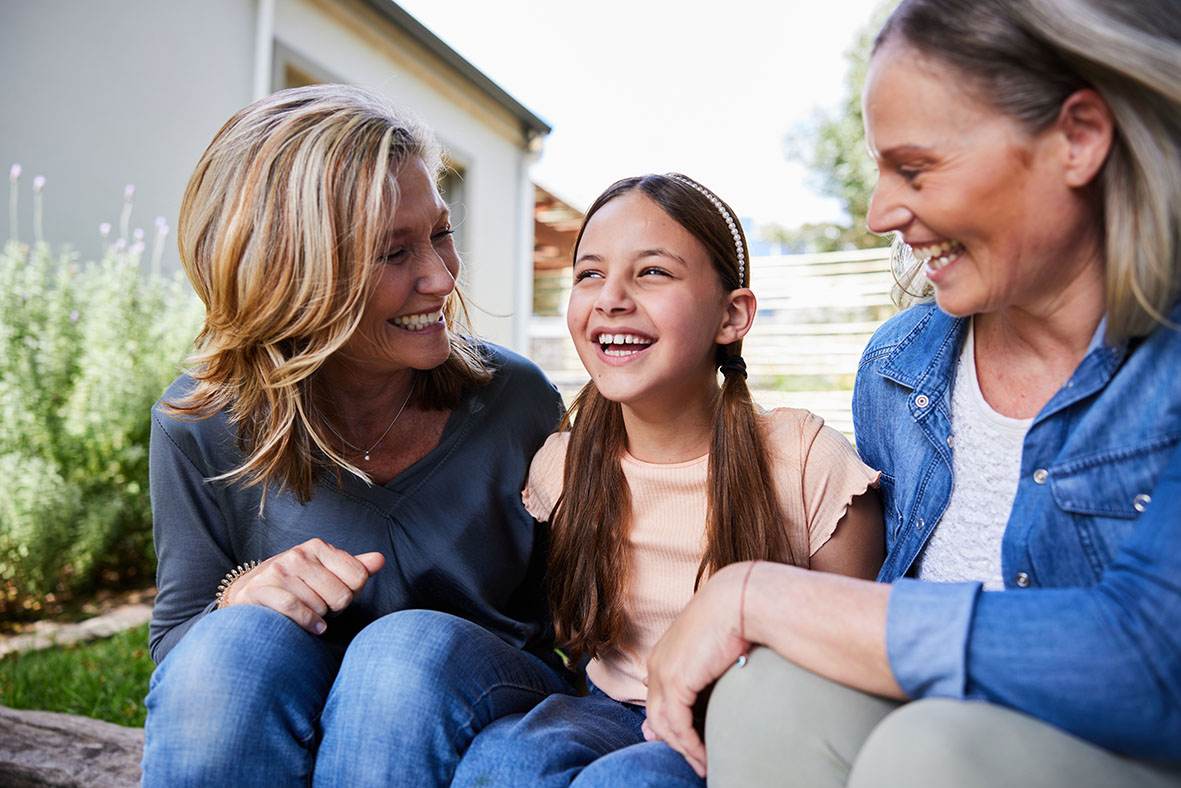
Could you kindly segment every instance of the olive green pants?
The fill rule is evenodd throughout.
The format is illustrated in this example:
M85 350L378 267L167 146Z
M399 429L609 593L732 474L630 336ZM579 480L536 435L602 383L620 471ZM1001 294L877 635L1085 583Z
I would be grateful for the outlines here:
M797 667L766 647L753 650L745 667L733 667L720 679L710 699L706 723L708 782L711 787L804 786L811 788L1014 788L1105 788L1181 786L1181 763L1164 764L1121 757L1019 712L985 703L938 699L901 703L856 691Z

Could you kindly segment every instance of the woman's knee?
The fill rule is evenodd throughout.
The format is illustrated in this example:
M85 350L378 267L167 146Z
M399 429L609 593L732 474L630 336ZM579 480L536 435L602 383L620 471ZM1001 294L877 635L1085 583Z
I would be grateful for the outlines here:
M787 769L803 778L801 785L843 785L852 759L876 724L898 705L893 702L853 690L797 666L768 648L755 648L743 666L734 666L719 680L711 696L706 717L706 746L711 785L745 785L773 781Z
M405 610L383 616L367 626L355 637L345 654L336 692L348 691L384 697L413 690L423 703L445 697L473 675L476 665L468 665L469 660L482 661L488 657L481 645L485 637L496 638L478 625L456 616L430 610Z
M317 639L280 614L260 606L242 605L215 611L197 622L160 664L153 675L148 699L149 711L164 704L191 706L194 714L209 713L220 705L248 706L270 697L275 687L280 687L297 678L305 685L318 683L326 696L334 666L326 650Z
M1098 788L1113 785L1176 786L1181 769L1160 768L1160 764L1136 761L1113 754L1026 714L990 703L937 698L910 702L885 718L871 734L856 759L848 783L851 788L882 788L904 784L913 787L954 785L960 788L980 788L1011 783L1034 787L1068 785L1078 788Z
M184 774L199 783L204 777L225 776L259 754L255 750L270 748L297 755L315 742L317 720L335 671L335 661L319 641L276 612L258 606L244 605L215 611L196 623L157 668L152 677L146 703L148 712L144 758L145 784L194 784Z

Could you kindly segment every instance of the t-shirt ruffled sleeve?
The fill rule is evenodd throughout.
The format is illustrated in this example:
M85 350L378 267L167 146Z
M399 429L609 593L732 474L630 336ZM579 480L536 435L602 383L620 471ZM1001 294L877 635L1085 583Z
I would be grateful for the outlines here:
M522 500L527 511L539 522L548 522L553 509L562 490L565 455L569 437L569 432L551 434L533 458L525 487L522 493Z
M809 532L810 553L814 554L830 539L854 498L866 492L870 486L877 486L880 474L862 462L853 446L842 433L825 425L821 417L810 413L802 426L803 465L802 486L804 509Z

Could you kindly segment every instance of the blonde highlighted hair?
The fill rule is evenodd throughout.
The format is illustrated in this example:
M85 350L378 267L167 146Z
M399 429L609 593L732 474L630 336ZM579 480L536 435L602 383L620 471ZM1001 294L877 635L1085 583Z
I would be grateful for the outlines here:
M627 437L620 404L606 399L591 381L580 391L560 426L571 433L566 452L562 491L551 516L551 545L547 578L557 644L572 651L571 656L599 656L618 644L624 627L623 608L629 580L627 555L630 496L621 463ZM706 542L696 581L731 563L755 558L808 567L806 524L787 522L778 503L751 396L743 373L727 365L715 409L709 456ZM725 292L748 286L749 267L741 274L734 237L719 209L680 174L627 178L612 185L589 207L575 245L574 258L588 222L607 202L636 191L655 203L704 245ZM720 366L729 355L741 355L742 339L715 349L715 362ZM749 248L740 225L734 224L744 250ZM738 215L719 200L731 218Z
M1181 289L1181 41L1181 15L1174 0L903 0L885 23L874 44L875 50L894 39L955 68L986 102L1036 133L1054 122L1065 99L1080 88L1094 88L1103 98L1114 116L1115 134L1112 148L1096 183L1096 211L1102 226L1106 268L1107 328L1111 341L1145 335L1164 322ZM920 266L911 266L900 279L910 296L925 295Z
M223 410L236 430L245 461L219 478L248 485L276 483L306 503L318 477L344 469L367 478L334 450L324 436L326 423L311 402L318 368L356 332L376 279L378 246L383 224L398 206L394 177L403 162L418 157L436 177L441 169L441 150L430 130L414 119L393 109L379 94L349 85L316 85L277 92L240 110L219 130L196 166L183 197L178 224L178 241L183 268L206 308L206 317L188 364L197 383L189 396L169 406L180 417L203 418ZM467 315L458 289L447 302L445 314L451 337L451 356L438 368L417 374L413 396L416 405L433 410L455 407L464 386L484 384L490 376L477 351L455 330L457 313Z

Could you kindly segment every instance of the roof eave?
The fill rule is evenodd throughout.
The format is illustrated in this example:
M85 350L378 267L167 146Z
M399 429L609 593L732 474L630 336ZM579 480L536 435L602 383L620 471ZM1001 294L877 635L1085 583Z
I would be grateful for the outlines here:
M392 0L361 0L364 4L389 20L477 89L503 107L521 123L523 135L528 145L538 137L548 135L552 129L548 124L515 99Z

